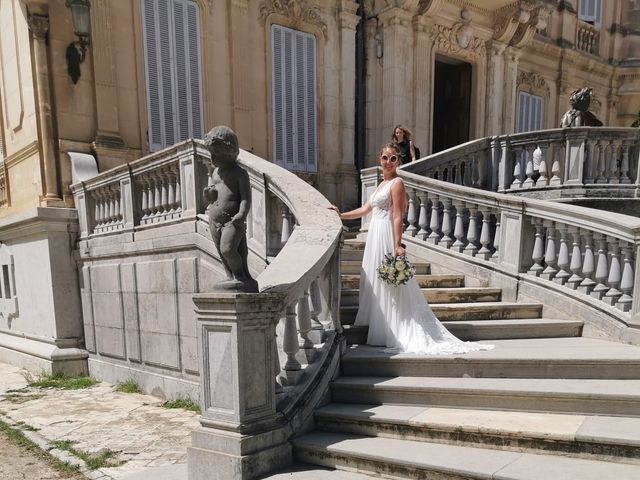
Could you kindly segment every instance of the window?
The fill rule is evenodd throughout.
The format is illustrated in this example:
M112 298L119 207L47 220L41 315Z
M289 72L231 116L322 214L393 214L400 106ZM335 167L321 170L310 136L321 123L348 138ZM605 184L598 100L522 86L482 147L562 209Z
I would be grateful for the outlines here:
M148 120L148 138L150 150L155 151L189 138L199 138L203 136L201 99L200 32L199 9L197 3L191 0L142 0L142 12Z
M600 25L601 17L601 0L580 0L579 7L578 18L583 21L589 23L593 25Z
M544 101L543 97L530 94L526 92L520 92L518 98L518 119L517 132L525 132L535 130L540 130L542 127L543 109Z
M272 94L273 116L273 158L275 163L290 170L313 172L317 171L316 151L316 41L313 35L272 24Z

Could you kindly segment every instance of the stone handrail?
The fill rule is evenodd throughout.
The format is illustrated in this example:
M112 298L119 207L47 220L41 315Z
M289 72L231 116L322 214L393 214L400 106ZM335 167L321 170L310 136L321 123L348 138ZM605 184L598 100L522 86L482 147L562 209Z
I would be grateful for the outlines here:
M541 291L553 291L565 298L569 297L602 313L606 311L608 325L601 328L609 332L616 329L622 338L640 340L626 328L631 326L640 328L640 282L636 278L640 256L640 220L634 217L611 213L603 215L597 210L554 202L498 194L436 180L405 171L400 171L409 195L405 236L414 244L451 255L526 283L534 282ZM380 178L379 168L364 169L362 174L363 193L374 188ZM365 231L368 224L365 219L362 226Z
M607 127L577 127L536 131L491 137L476 140L424 158L400 168L405 171L461 185L481 188L485 190L548 198L588 196L609 196L613 188L617 197L635 197L640 183L639 153L640 149L640 130L633 128Z

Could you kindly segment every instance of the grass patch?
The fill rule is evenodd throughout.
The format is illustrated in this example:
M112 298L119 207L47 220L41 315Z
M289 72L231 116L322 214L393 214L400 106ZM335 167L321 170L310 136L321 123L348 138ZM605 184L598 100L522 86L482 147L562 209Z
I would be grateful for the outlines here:
M17 423L23 430L34 431L34 432L39 430L40 429L27 424L23 421L18 421Z
M13 394L5 394L3 398L10 403L19 404L25 403L32 400L36 400L44 397L44 394Z
M140 387L134 379L129 379L125 381L118 383L116 387L115 386L115 391L119 392L128 393L142 393L142 389Z
M202 413L199 404L195 402L189 397L177 397L176 399L167 401L161 404L162 407L170 409L179 408L191 411L198 413Z
M53 388L67 390L75 390L88 388L98 383L95 378L88 376L69 376L63 373L47 374L49 373L43 373L34 378L29 375L25 376L26 379L30 387L43 388Z
M103 449L96 453L92 453L74 448L73 446L75 442L68 440L60 440L51 442L54 447L68 452L83 460L89 469L92 470L103 468L116 467L122 465L125 461L119 461L113 459L117 454L117 452L107 449Z
M18 429L12 427L0 420L0 432L5 434L12 443L27 450L32 454L42 459L59 472L70 474L79 472L80 467L71 463L62 461L47 452L43 450L36 444L30 440Z

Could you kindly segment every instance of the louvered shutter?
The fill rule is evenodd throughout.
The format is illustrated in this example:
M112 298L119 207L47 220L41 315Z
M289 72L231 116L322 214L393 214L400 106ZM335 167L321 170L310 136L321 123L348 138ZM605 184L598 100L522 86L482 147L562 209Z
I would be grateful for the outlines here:
M145 51L145 75L147 86L147 103L149 122L149 140L150 150L155 151L191 137L202 138L202 127L199 10L197 4L191 0L142 0L143 28Z
M290 170L303 171L316 171L316 81L315 36L277 25L272 25L272 95L273 117L273 156L274 162Z
M543 102L543 98L539 96L534 95L524 92L520 92L518 98L518 119L517 132L525 132L534 130L538 130L542 128Z
M598 25L600 24L601 6L601 0L580 0L578 15L579 19L584 21Z

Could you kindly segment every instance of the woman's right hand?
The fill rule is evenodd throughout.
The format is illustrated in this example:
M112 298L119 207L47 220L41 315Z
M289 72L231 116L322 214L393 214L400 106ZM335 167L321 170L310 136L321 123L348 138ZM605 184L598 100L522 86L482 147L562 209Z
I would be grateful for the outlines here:
M335 211L339 216L341 213L338 207L332 204L328 207L329 209Z

